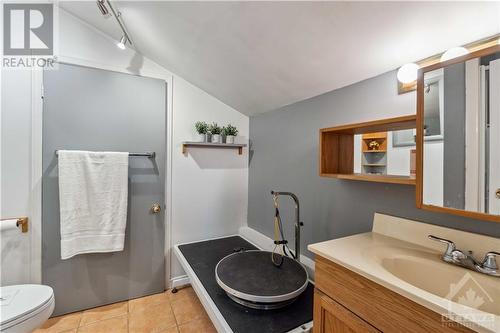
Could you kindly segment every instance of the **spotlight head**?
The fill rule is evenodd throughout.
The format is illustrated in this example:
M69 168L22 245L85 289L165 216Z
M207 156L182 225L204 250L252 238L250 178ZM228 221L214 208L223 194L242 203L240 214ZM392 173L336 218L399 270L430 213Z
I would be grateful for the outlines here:
M123 35L120 40L117 44L117 47L121 49L121 50L125 50L127 41L128 41L127 37L124 35Z

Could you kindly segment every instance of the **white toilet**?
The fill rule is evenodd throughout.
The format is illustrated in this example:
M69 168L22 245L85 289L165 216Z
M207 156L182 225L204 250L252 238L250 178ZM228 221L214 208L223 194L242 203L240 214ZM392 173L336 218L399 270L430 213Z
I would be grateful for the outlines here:
M25 284L27 285L13 285L4 287L0 287L0 332L5 333L28 333L40 327L51 315L54 309L55 300L53 291L51 287L43 285Z

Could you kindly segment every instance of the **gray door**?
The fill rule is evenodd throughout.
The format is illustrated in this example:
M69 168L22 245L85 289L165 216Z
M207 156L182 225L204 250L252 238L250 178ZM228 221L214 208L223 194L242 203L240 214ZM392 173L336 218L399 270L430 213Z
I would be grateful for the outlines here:
M164 242L164 198L166 106L166 85L164 81L101 70L61 64L58 70L44 71L43 146L42 243L42 282L54 288L56 304L54 315L71 312L164 291L165 281ZM138 157L129 157L129 197L125 244L123 252L89 254L79 255L67 260L60 260L60 229L57 158L54 151L58 149L139 152L156 151L156 158ZM154 203L161 203L162 212L154 215L150 210Z

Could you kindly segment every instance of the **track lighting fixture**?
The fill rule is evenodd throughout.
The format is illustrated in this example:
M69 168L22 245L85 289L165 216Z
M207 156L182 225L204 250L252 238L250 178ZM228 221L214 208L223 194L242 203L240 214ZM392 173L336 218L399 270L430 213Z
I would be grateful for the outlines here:
M102 15L107 18L111 16L105 2L107 0L97 0L97 5Z
M100 11L103 16L109 16L113 15L119 26L123 34L119 42L116 43L117 47L125 51L127 43L132 46L132 41L125 27L121 13L114 8L112 4L109 0L97 0L97 5Z

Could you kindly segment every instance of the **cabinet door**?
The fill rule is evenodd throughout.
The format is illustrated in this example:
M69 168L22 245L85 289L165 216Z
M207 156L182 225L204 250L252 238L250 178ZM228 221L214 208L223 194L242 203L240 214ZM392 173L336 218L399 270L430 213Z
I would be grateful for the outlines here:
M372 326L344 307L316 289L314 297L314 318L313 333L363 333L380 332Z

